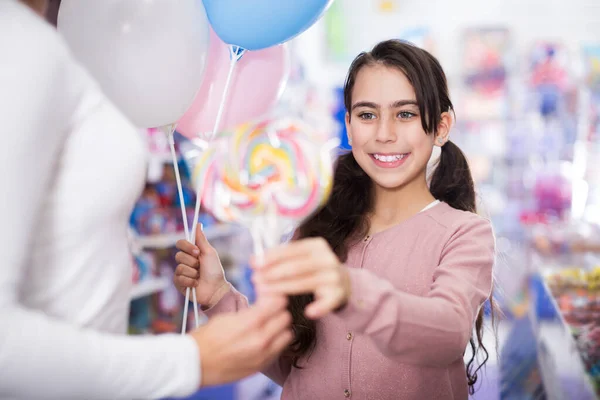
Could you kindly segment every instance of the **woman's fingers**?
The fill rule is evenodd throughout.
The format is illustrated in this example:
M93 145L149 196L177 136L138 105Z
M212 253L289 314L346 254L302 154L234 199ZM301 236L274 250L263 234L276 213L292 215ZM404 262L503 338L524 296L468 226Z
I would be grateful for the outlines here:
M296 258L306 258L304 257L315 258L320 253L327 250L331 252L327 243L323 238L310 238L297 241L293 241L283 245L271 249L265 253L262 259L256 258L253 259L252 264L257 269L266 267Z
M269 283L261 283L260 281L256 282L257 291L265 294L274 293L293 295L304 294L313 292L318 288L320 284L318 275L311 274L305 277Z
M257 283L270 283L300 278L323 271L323 268L312 260L308 259L295 259L276 264L273 265L267 268L256 270L254 276Z
M343 298L343 294L334 292L336 291L331 291L331 292L323 294L322 296L318 296L316 300L312 303L307 306L305 310L305 314L308 318L313 319L317 319L321 318L335 310L340 307L340 303Z

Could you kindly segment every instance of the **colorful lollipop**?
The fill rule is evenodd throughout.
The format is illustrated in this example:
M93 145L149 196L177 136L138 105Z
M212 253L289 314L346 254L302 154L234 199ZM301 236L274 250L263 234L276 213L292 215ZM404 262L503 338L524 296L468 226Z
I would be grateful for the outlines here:
M212 141L210 147L202 152L194 162L194 178L205 208L221 221L242 223L253 231L260 230L265 242L272 242L313 212L329 197L332 184L332 161L330 153L332 146L302 122L289 119L275 119L240 125L234 132L220 135Z
M196 184L197 190L201 197L202 203L206 209L212 213L214 217L224 222L236 222L240 220L240 215L237 208L232 207L232 193L225 184L223 178L223 171L228 158L223 150L226 145L226 137L220 137L213 140L211 146L201 151L199 155L194 159L189 162L194 165L192 179Z
M332 163L328 149L324 148L318 137L311 129L301 122L287 119L262 121L255 125L244 125L233 134L229 166L226 170L226 183L235 193L243 193L249 203L240 205L241 214L251 218L272 211L278 216L290 222L295 223L308 216L320 206L327 198L331 189L332 173Z

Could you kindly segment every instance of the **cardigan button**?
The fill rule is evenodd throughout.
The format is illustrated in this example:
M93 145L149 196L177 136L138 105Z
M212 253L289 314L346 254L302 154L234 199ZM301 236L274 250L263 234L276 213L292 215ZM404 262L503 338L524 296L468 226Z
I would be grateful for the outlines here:
M347 389L345 390L344 391L344 395L347 399L348 398L351 396L351 391Z
M352 333L350 332L348 332L346 336L346 339L349 341L351 341L353 337Z

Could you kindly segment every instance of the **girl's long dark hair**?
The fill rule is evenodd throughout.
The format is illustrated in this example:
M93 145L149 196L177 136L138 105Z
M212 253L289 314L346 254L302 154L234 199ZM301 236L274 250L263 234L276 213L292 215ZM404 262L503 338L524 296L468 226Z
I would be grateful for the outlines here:
M351 152L339 157L334 171L334 183L331 195L325 206L299 226L294 239L322 236L342 262L346 261L349 247L353 244L353 240L365 236L369 229L367 217L373 206L372 181L357 163ZM351 97L357 74L363 67L378 64L398 69L405 74L415 91L423 128L427 134L435 134L443 112L453 112L445 74L439 62L430 53L408 43L397 40L388 40L378 44L369 52L361 53L352 63L344 86L344 98L346 110L351 110ZM476 213L476 197L473 180L466 158L458 146L449 141L442 147L440 159L430 182L430 191L434 197L457 209ZM313 300L313 295L291 296L289 308L292 314L295 339L289 350L294 366L298 368L299 359L310 354L316 343L316 322L305 317L303 308ZM483 307L476 319L474 336L470 341L472 356L466 368L469 391L473 394L478 372L490 356L482 341L484 316ZM483 351L484 358L481 364L475 368L477 350Z

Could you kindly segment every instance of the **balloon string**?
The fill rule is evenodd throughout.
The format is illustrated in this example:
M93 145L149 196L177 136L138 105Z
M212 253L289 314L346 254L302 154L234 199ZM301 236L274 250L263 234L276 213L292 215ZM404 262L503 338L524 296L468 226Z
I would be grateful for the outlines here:
M182 325L181 334L184 335L186 334L187 324L187 320L188 308L190 293L190 287L186 288L186 293L184 307L182 318Z
M211 141L220 127L222 116L229 93L233 73L238 62L245 52L245 49L235 46L230 46L230 66L226 82L212 132L208 136L207 141ZM201 202L201 188L199 184L196 194L196 199L192 230L190 235L185 234L191 244L195 243L197 226ZM184 308L184 312L182 324L182 334L185 334L187 322L187 317L186 319L189 299L189 287L186 290L186 298ZM199 327L199 322L197 305L196 292L194 287L193 294L193 303L196 327ZM184 220L185 226L187 226L187 220L185 217Z
M197 297L196 288L193 288L192 293L192 301L194 314L195 328L198 328L200 325L199 312L198 308Z
M227 101L229 96L231 82L236 65L245 52L246 50L236 46L230 46L230 65L226 82L222 95L217 115L215 121L213 129L206 140L211 141L217 133L220 128L225 107ZM195 240L196 232L201 200L201 187L198 186L196 194L196 201L192 232L192 244Z
M174 135L174 125L172 125L167 128L168 130L168 137L172 159L174 168L179 198L180 202L180 206L183 219L184 231L186 239L189 239L190 235L186 214L184 198L181 178L178 163L178 159L175 148Z
M173 124L164 128L167 134L174 168L182 216L185 236L187 240L190 240L190 235L185 206L182 183L179 168L177 155L175 149L174 133L175 125ZM189 286L186 290L182 328L182 334L186 334L188 305L190 296L190 290ZM196 290L194 287L193 292L194 310L195 324L197 328L199 325L199 315L196 300Z

